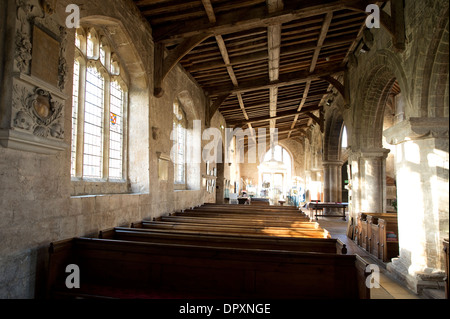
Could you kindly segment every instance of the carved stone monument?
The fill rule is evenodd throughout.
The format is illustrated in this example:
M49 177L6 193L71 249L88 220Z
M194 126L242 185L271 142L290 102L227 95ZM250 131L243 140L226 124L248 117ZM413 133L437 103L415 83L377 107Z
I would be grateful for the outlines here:
M0 144L4 147L45 154L55 154L68 148L68 144L64 142L64 118L65 106L68 96L63 92L66 83L67 65L65 57L67 29L59 24L52 16L56 0L47 1L43 0L16 0L16 35L12 84L12 102L2 114L7 114L6 121L0 129Z

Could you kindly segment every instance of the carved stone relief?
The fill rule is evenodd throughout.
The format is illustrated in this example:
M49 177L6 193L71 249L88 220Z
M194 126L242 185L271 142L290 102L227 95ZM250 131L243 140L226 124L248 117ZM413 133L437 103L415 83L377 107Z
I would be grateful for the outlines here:
M60 25L50 17L54 13L57 0L16 0L17 9L16 16L17 22L15 58L16 62L16 69L20 72L29 74L30 70L30 63L32 59L32 52L33 48L32 37L32 30L35 25L40 25L54 34L60 37L60 53L58 69L58 86L62 91L65 86L67 75L67 64L65 59L67 31L65 27Z
M59 89L63 91L65 87L67 80L67 75L68 69L67 62L65 58L67 45L67 28L66 28L62 26L60 28L60 36L61 40L60 53L58 72L58 85Z
M20 72L25 72L28 70L29 64L31 60L31 55L32 45L28 35L25 34L20 31L17 31L16 38L16 42L15 59L17 64L16 65Z
M32 92L16 83L14 86L13 107L15 112L13 116L13 127L28 131L36 136L45 138L52 137L58 139L64 139L64 133L62 123L63 107L63 103L54 99L51 93L45 89L37 88Z
M6 127L0 130L0 143L3 147L43 154L55 154L69 148L64 139L64 108L68 97L64 92L68 76L68 67L66 59L67 35L68 31L65 26L60 24L58 17L52 16L55 11L57 0L16 0L16 29L14 70L12 99L9 122Z

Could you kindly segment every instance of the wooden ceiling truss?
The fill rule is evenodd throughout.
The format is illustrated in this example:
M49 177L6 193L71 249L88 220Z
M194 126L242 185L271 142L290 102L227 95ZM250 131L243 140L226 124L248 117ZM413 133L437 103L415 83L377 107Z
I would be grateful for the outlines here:
M210 107L206 110L207 124L217 111L221 112L229 127L278 129L280 139L306 136L310 125L318 125L324 130L323 107L332 90L342 95L346 104L350 103L345 69L348 63L352 62L354 52L369 35L366 23L369 13L365 11L368 5L374 3L382 8L388 3L390 10L381 10L380 23L392 35L394 47L401 52L405 46L403 0L380 1L360 0L313 0L309 1L287 0L134 0L135 4L152 27L155 44L155 64L154 95L159 98L164 94L163 83L169 72L179 63L204 91L210 100Z

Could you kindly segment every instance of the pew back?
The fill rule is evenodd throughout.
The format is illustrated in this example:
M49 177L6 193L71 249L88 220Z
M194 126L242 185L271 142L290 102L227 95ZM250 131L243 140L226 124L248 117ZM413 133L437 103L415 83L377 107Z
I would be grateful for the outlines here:
M381 259L382 261L387 262L398 256L398 233L397 214L393 213L360 213L359 217L357 220L357 227L356 237L358 245L359 245L377 258Z
M211 233L225 233L247 235L260 235L284 237L294 237L317 238L331 238L331 236L327 230L323 229L298 228L288 227L257 226L245 226L225 225L182 223L155 221L142 221L142 228L155 229L182 230Z
M284 220L256 218L252 219L246 218L231 217L229 218L225 217L207 216L187 216L179 215L177 216L163 216L156 220L160 221L171 222L186 223L209 224L224 225L247 226L259 226L290 227L319 229L319 224L315 222L311 222L307 220Z
M154 231L150 229L142 229L122 227L116 227L109 230L103 231L99 233L99 238L108 239L164 243L181 244L221 247L242 248L295 251L346 254L347 250L346 245L342 243L339 239L313 238L298 238L259 236L249 237L235 236L227 234L195 234L183 232L168 232Z
M69 253L51 255L52 269L55 273L49 283L50 291L54 292L72 293L90 296L107 295L115 290L107 288L112 286L130 290L137 289L143 298L148 297L158 298L158 296L196 297L257 298L332 299L369 299L369 290L363 288L367 274L365 271L367 264L355 255L344 255L229 248L135 242L87 238L75 238L64 246ZM83 273L82 289L78 291L67 291L61 281L65 279L65 264L75 261ZM99 292L95 287L107 287Z

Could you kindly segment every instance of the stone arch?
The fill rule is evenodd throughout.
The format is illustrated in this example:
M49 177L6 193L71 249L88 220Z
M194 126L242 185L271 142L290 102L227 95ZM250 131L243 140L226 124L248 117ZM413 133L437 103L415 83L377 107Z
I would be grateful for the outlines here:
M182 104L183 108L186 113L186 115L188 122L188 128L192 128L194 119L195 120L201 120L201 118L197 111L195 107L195 102L190 92L186 90L179 92L176 96L176 97L180 102Z
M402 93L405 116L410 117L414 112L409 101L408 81L398 56L387 50L378 50L372 60L367 61L368 70L359 82L357 96L354 100L353 123L353 129L351 133L351 142L349 160L352 173L352 214L362 212L385 212L387 203L386 160L390 151L383 147L383 137L385 113L389 99L394 88Z
M323 156L322 160L323 168L323 181L324 201L329 202L342 202L342 169L344 162L341 145L343 128L344 128L344 120L341 112L337 107L333 106L326 114L325 123L325 129L323 141ZM335 210L325 209L327 214L338 213Z
M324 142L323 159L325 161L337 161L341 160L342 156L341 142L342 140L342 133L344 125L344 120L342 115L336 107L327 112L325 123Z
M356 102L359 108L354 114L354 119L358 119L354 124L352 135L352 149L371 148L382 148L382 141L384 110L391 90L396 80L401 90L405 105L405 116L408 117L412 114L412 108L409 99L408 80L397 56L387 50L380 50L369 65L373 66L360 81Z
M448 6L443 15L438 21L437 25L427 52L423 74L421 95L420 100L420 117L449 117L448 95L449 79L449 53L448 49L449 41L449 13Z
M291 179L297 178L297 181L302 183L303 190L305 187L305 183L306 177L305 172L306 168L305 157L305 140L297 139L288 139L280 141L280 145L284 147L291 157L292 163Z

